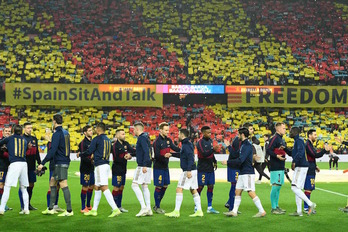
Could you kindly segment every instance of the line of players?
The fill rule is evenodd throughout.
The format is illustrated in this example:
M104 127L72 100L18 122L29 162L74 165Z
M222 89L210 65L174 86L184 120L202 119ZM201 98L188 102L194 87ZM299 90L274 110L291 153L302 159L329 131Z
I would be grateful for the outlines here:
M113 145L105 134L106 127L104 123L99 123L96 128L97 135L92 141L93 131L90 126L83 127L85 138L79 145L79 155L81 159L80 171L81 193L81 212L88 216L97 216L97 209L103 192L113 211L110 217L114 217L127 210L122 207L122 195L125 183L127 161L135 155L138 164L133 180L132 187L141 206L141 211L135 216L148 216L152 215L148 185L151 181L152 170L151 143L142 123L135 123L134 128L135 135L139 138L135 150L125 140L124 130L120 129L116 131L116 140ZM181 204L183 197L183 188L191 191L195 205L195 213L189 216L204 216L201 208L200 195L203 188L207 184L208 213L218 214L219 212L212 208L213 189L215 182L215 175L214 170L218 166L214 154L218 147L213 145L211 138L211 131L209 127L202 127L203 138L197 142L198 156L198 164L197 168L194 159L194 151L192 143L188 139L188 131L184 129L180 130L179 139L182 143L181 149L174 145L170 138L168 138L169 126L166 122L159 125L160 133L153 145L154 149L154 168L153 177L156 188L154 195L155 201L154 212L171 217L179 217ZM315 159L325 154L325 150L319 153L314 152L313 144L316 138L315 130L308 131L308 142L304 144L303 139L299 138L300 129L296 127L291 129L290 135L295 141L294 150L287 149L282 137L285 133L285 123L276 123L276 134L270 139L267 152L270 156L270 168L272 189L271 194L272 214L284 214L285 210L281 209L278 204L280 187L284 184L285 153L293 156L293 163L292 168L295 172L292 184L292 190L296 196L297 211L292 216L302 216L302 200L306 201L305 208L309 214L314 212L315 204L309 200L311 191L315 189L315 170L319 171L315 164ZM228 160L221 163L228 166L228 181L232 183L228 200L229 210L225 215L237 217L242 192L246 190L259 210L255 217L262 217L266 215L259 198L255 194L255 180L253 162L256 152L249 140L253 133L253 128L251 124L245 124L239 131L239 135L228 148L230 153ZM62 128L62 115L55 115L53 119L55 130L49 148L48 154L38 167L39 172L50 160L50 190L47 195L48 207L42 214L53 214L61 211L57 204L59 188L62 189L68 209L58 216L72 216L71 199L67 181L67 172L70 161L70 140L68 132ZM168 163L171 156L180 158L180 165L183 171L178 184L174 211L166 214L160 205L170 181ZM108 188L108 178L110 170L109 161L109 154L113 153L112 182L114 187L112 194ZM26 200L24 189L27 185L25 181L20 181L22 193L24 199L22 214L29 214L29 204ZM0 208L0 214L4 211L8 197L2 200ZM13 153L13 157L24 156L18 153L19 148L17 143ZM95 193L93 208L90 203L94 187ZM10 141L3 139L0 144L5 144ZM30 145L28 151L34 147ZM304 185L306 192L302 192Z

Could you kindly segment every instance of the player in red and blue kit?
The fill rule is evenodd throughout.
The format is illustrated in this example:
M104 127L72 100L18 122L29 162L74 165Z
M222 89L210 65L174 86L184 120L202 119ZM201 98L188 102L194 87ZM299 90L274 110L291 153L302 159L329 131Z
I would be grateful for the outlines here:
M116 129L116 140L112 148L113 159L112 172L112 184L114 188L112 193L115 203L122 213L126 213L129 211L122 207L122 200L124 187L126 180L127 164L127 160L131 159L135 154L135 150L125 139L125 133L124 129Z
M33 127L31 123L30 122L26 122L23 126L24 128L24 132L23 136L30 145L31 143L31 148L27 150L26 155L26 159L28 166L28 170L29 186L27 189L29 196L29 210L37 210L37 208L33 207L30 202L31 201L34 185L37 180L35 171L36 169L36 161L40 166L41 162L40 155L38 148L38 141L36 137L31 135L32 133ZM22 210L23 208L23 202L21 190L19 188L19 194L21 205Z
M91 156L81 156L80 169L80 184L82 185L81 194L81 211L79 212L83 213L87 212L92 209L91 205L90 204L93 192L95 180L94 171L94 166L92 162ZM93 128L89 125L88 125L83 128L83 133L85 136L83 140L81 142L78 147L79 147L78 154L87 151L89 146L90 146L93 134Z
M214 169L216 170L217 166L217 162L215 158L214 154L219 148L217 145L213 147L213 142L211 138L211 130L209 126L204 126L200 129L204 137L198 141L196 147L197 145L198 157L198 164L197 168L198 172L198 193L200 194L206 184L208 188L207 190L207 194L208 206L207 213L218 214L219 212L212 207L213 191L215 183L215 174Z
M169 124L164 122L159 124L159 128L160 132L159 136L157 137L153 144L154 150L154 167L153 176L155 188L154 197L155 201L155 205L153 208L154 211L159 214L163 214L166 212L160 208L160 203L163 198L167 188L170 183L170 178L168 165L169 161L167 157L172 155L171 150L175 151L175 154L178 155L181 149L174 145L174 144L170 138L168 138L169 130Z
M5 181L8 169L9 164L10 166L8 150L5 144L0 149L0 203L3 194ZM0 139L1 140L2 140L10 136L11 136L11 129L9 126L5 126L3 130L3 138ZM4 211L11 210L13 209L6 206Z
M315 181L316 171L320 171L320 170L316 165L316 158L318 158L322 157L325 153L330 151L328 147L326 145L325 148L319 152L315 149L313 145L315 142L317 138L317 134L315 129L311 129L307 131L307 135L308 139L306 143L306 154L307 160L309 164L309 168L308 169L304 187L305 193L305 194L309 200L313 190L315 190ZM305 201L304 203L304 212L308 212L309 207L307 203ZM315 214L315 210L313 210L312 214Z

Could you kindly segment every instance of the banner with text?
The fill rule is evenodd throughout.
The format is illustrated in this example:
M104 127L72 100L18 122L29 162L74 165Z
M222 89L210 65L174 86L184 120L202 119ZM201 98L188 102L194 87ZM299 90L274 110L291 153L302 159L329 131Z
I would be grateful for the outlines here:
M310 108L321 107L347 107L347 86L298 86L294 87L290 86L226 86L227 101L229 107L298 107L302 108L306 107Z
M43 105L66 106L123 106L146 107L163 107L163 94L159 93L156 93L156 85L124 85L102 84L33 84L11 83L6 83L5 89L6 95L6 104L14 106L17 105Z

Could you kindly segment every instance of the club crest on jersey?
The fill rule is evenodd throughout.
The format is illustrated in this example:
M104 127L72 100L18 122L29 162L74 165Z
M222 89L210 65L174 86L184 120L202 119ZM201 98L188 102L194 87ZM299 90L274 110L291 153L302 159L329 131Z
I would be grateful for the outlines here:
M167 144L170 144L169 140L168 142L167 140Z
M127 149L127 146L124 146L124 149Z

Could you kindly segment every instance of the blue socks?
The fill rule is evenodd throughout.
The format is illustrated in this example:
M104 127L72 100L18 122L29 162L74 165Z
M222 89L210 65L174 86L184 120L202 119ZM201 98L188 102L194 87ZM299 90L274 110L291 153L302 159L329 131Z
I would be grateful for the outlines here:
M87 194L87 199L86 206L89 207L90 207L90 204L93 193L93 189L88 189Z
M87 191L81 190L81 209L84 210L86 206L85 205L86 203Z
M215 187L211 186L213 187L208 187L207 192L208 207L212 207L213 192L213 188Z
M229 211L232 211L234 206L235 197L236 183L233 183L232 181L230 190L229 195L229 202L228 200L229 207Z
M155 202L155 206L158 208L160 208L161 197L162 189L157 187L155 189L154 196Z

